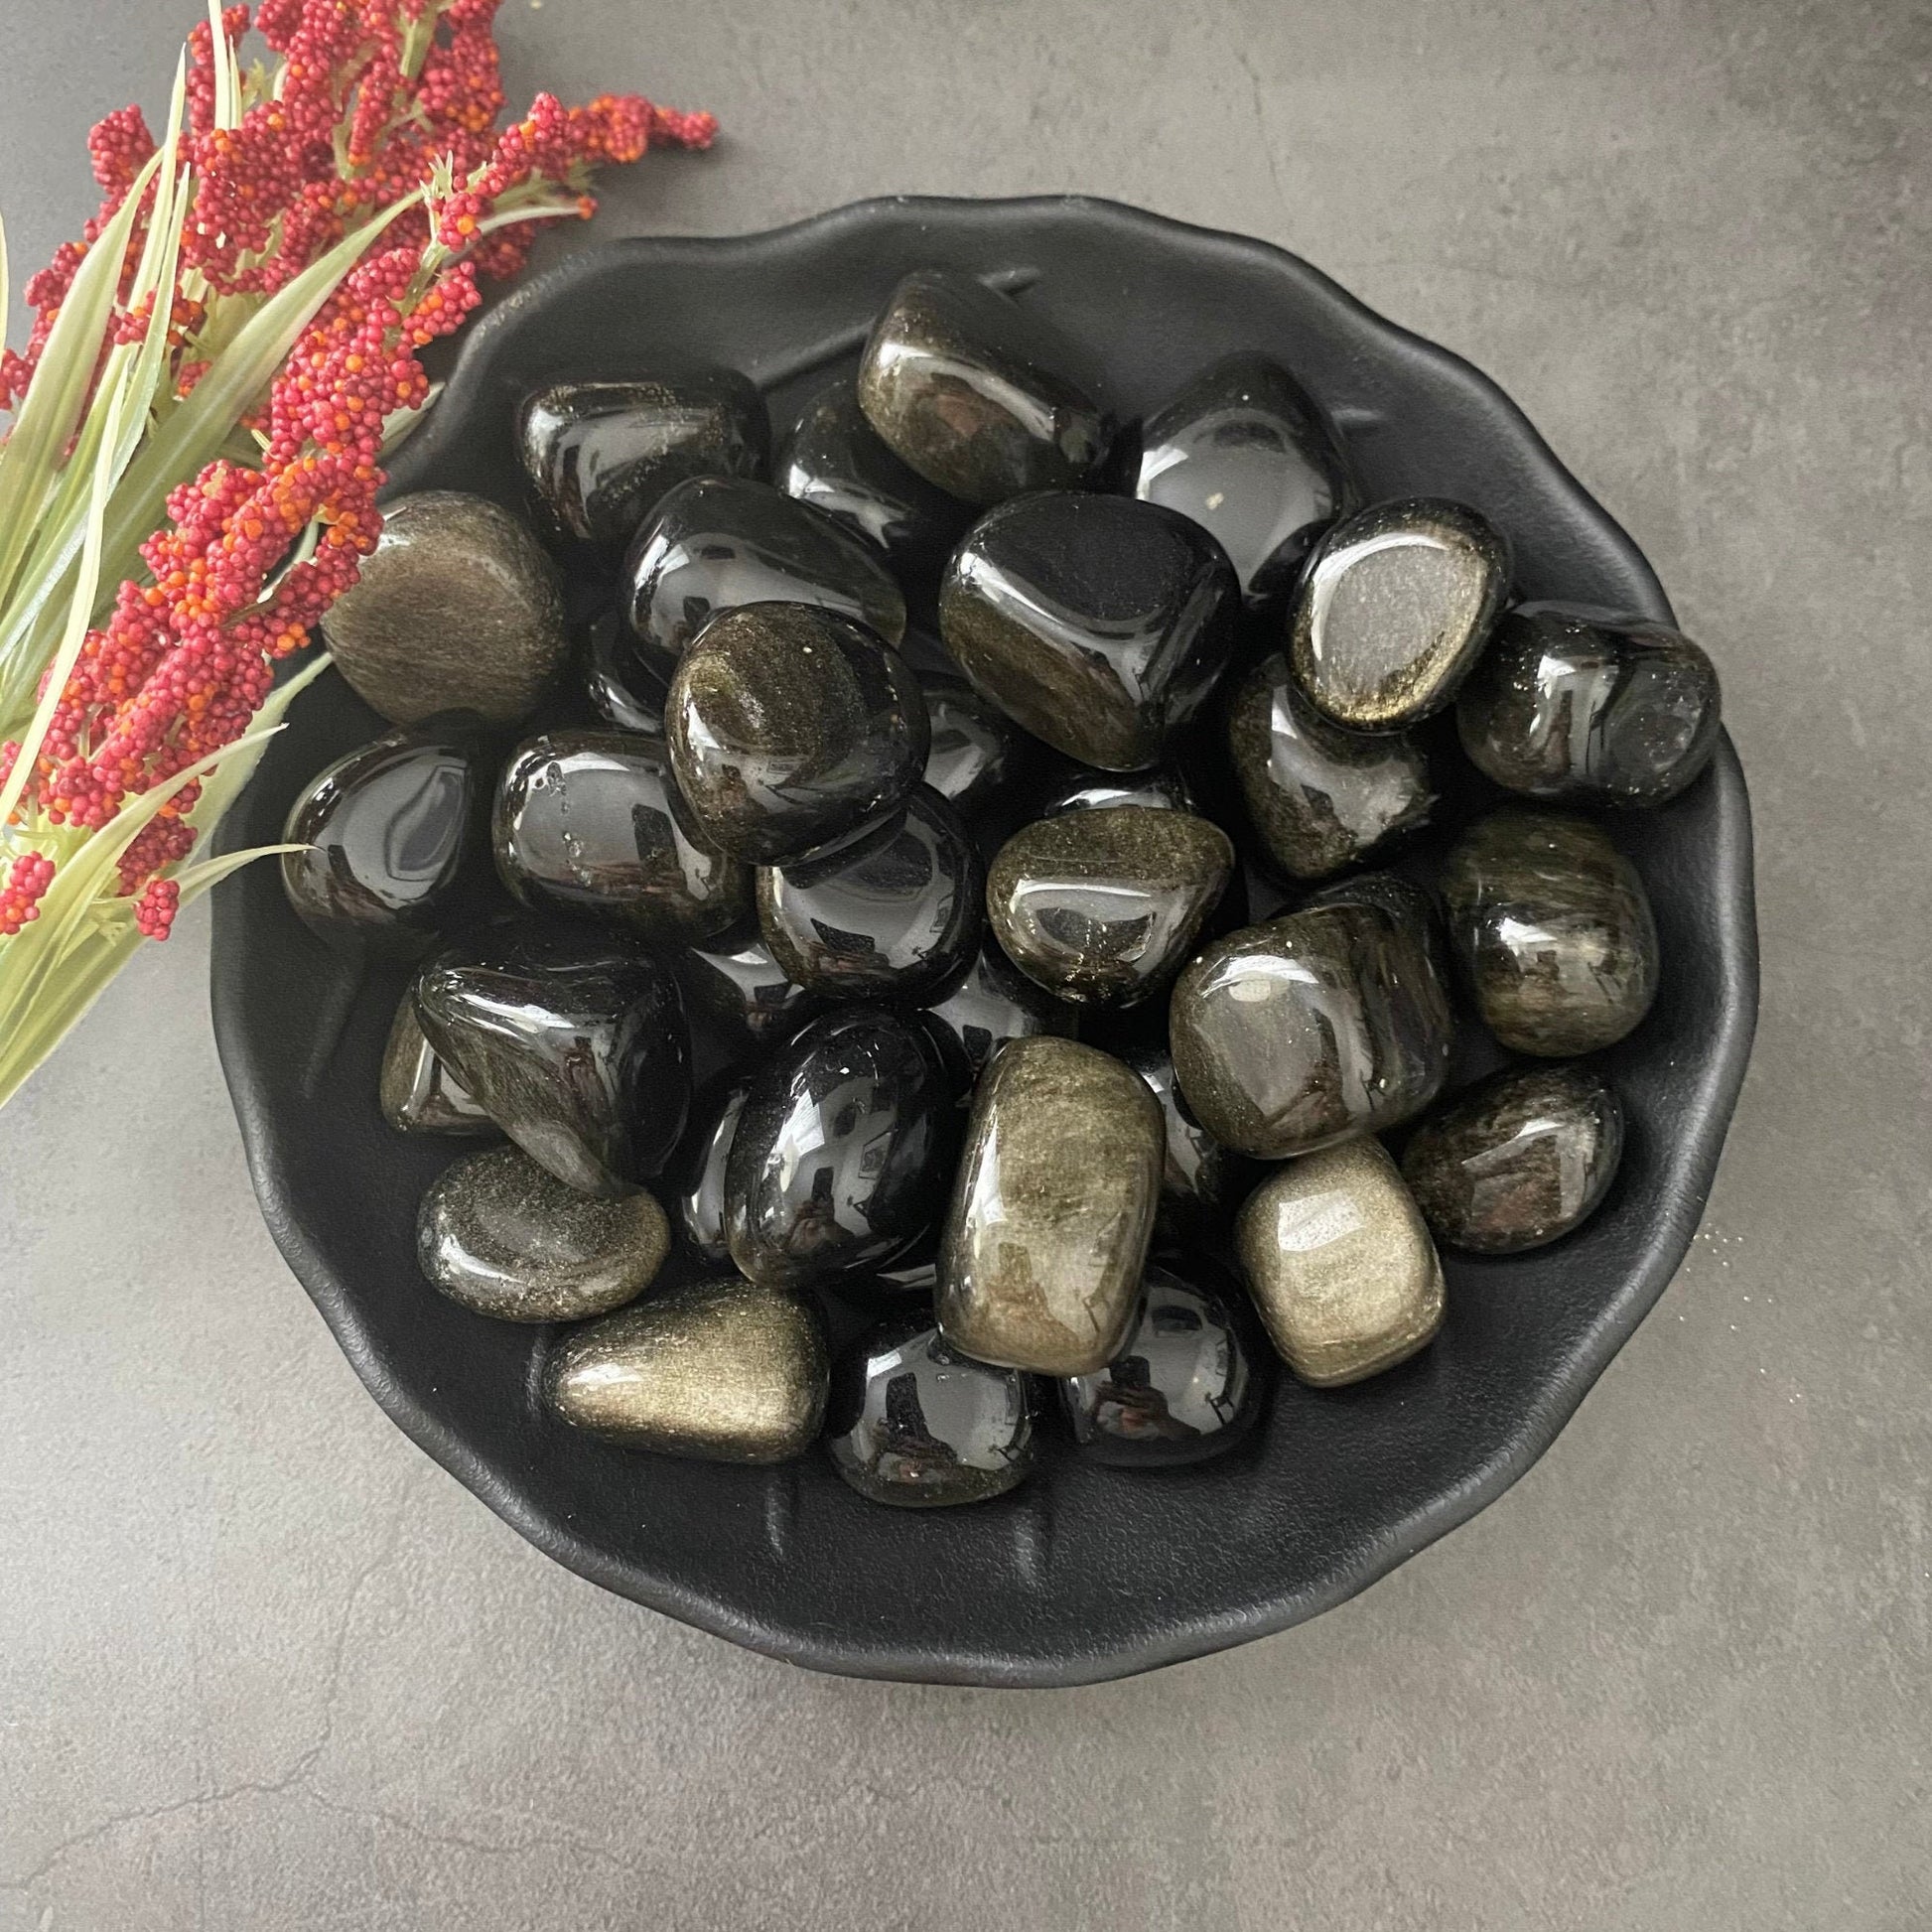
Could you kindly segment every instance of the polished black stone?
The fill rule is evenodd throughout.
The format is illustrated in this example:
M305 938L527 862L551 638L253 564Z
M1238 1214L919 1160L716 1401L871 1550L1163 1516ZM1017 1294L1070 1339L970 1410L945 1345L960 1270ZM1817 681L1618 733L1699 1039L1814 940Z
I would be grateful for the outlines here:
M413 985L400 999L385 1046L378 1082L378 1102L385 1121L400 1133L493 1139L500 1131L430 1046L416 1019Z
M903 596L876 552L833 520L766 483L744 478L699 478L674 488L640 527L625 558L621 604L643 661L669 678L695 634L714 613L758 602L812 604L860 620L893 644L902 637L905 616Z
M752 1076L745 1071L735 1071L716 1077L694 1098L684 1139L669 1169L668 1200L674 1222L688 1247L704 1262L723 1266L730 1260L727 1220L726 1176L730 1153Z
M1068 372L1080 358L1048 324L971 276L930 268L903 277L872 331L859 373L858 398L869 422L895 454L922 476L963 502L986 505L1025 491L1078 485L1107 454L1113 428L1105 413Z
M676 983L662 967L617 943L530 935L499 942L476 957L432 966L417 980L416 1009L425 1037L486 1111L533 1159L571 1186L588 1193L617 1195L655 1173L683 1134L690 1089L688 1035Z
M1167 1146L1157 1226L1158 1234L1189 1241L1220 1231L1256 1174L1252 1163L1219 1143L1195 1120L1179 1091L1171 1055L1165 1046L1145 1042L1121 1047L1118 1056L1145 1080L1161 1105Z
M917 1017L848 1006L822 1016L758 1068L740 1118L727 1170L728 1228L731 1257L747 1276L762 1282L800 1284L879 1267L931 1227L945 1207L959 1128L952 1088L939 1047Z
M1550 1057L1575 1056L1606 1046L1625 1036L1648 1013L1659 979L1658 937L1648 897L1637 871L1597 825L1566 814L1515 807L1490 814L1471 828L1445 861L1442 887L1450 943L1485 1023L1503 1046Z
M1131 805L1197 813L1201 810L1193 790L1182 772L1171 766L1156 766L1142 771L1116 772L1086 768L1060 780L1049 789L1035 816L1049 817L1068 811Z
M524 400L517 417L517 452L553 533L586 542L608 552L622 552L643 519L672 487L694 477L763 475L768 458L769 430L762 398L749 379L734 369L688 369L639 379L575 381L550 384Z
M560 911L621 925L652 943L696 942L714 938L739 923L752 908L751 869L723 854L697 826L672 777L669 752L662 741L612 732L550 733L519 746L506 764L497 787L492 822L492 845L499 874L511 894L532 909Z
M1013 794L1030 774L1032 743L996 705L961 678L940 672L920 672L919 679L929 722L930 745L923 780L969 821Z
M985 924L985 872L972 840L951 805L921 785L889 822L811 859L784 867L759 867L756 885L759 929L774 959L790 978L814 994L833 999L920 1002L960 974L978 950Z
M1258 352L1230 354L1202 370L1142 426L1132 493L1184 514L1210 532L1230 558L1249 608L1260 608L1286 596L1313 544L1332 522L1353 512L1361 497L1333 425L1318 403L1279 364Z
M731 933L710 944L686 949L677 959L677 969L693 1019L710 1026L735 1057L789 1037L817 1007L817 999L788 978L759 934L749 929Z
M807 605L768 603L723 613L707 626L680 664L670 687L666 733L679 786L708 837L727 852L756 863L780 864L859 831L895 811L919 780L930 745L923 698L909 665L875 633L850 618Z
M1572 605L1538 602L1508 613L1457 699L1456 720L1464 751L1481 771L1508 789L1546 800L1651 806L1666 802L1686 788L1709 764L1721 727L1721 696L1716 670L1698 644L1665 624Z
M928 1315L918 1313L888 1320L858 1339L834 1365L826 1419L827 1449L835 1470L855 1489L876 1502L914 1507L969 1503L1011 1490L1035 1463L1032 1393L1026 1374L973 1361L948 1348Z
M282 879L291 906L319 936L338 947L411 958L429 949L479 874L486 838L487 786L476 734L461 720L430 720L422 726L392 731L325 768L297 798L287 818L283 839L308 849L280 855Z
M584 679L590 702L601 718L618 729L661 740L664 734L664 709L667 697L666 681L640 661L626 625L617 614L605 612L589 625L583 651Z
M984 944L962 978L926 1009L962 1088L969 1090L988 1060L1008 1040L1045 1035L1073 1037L1078 1030L1077 1010L1055 999L1019 971L995 944Z
M1171 1466L1206 1459L1235 1446L1256 1420L1266 1389L1266 1359L1255 1348L1242 1310L1242 1290L1212 1264L1197 1256L1185 1265L1192 1281L1161 1261L1149 1263L1130 1338L1115 1359L1098 1373L1061 1379L1057 1388L1076 1443L1094 1460L1129 1467Z

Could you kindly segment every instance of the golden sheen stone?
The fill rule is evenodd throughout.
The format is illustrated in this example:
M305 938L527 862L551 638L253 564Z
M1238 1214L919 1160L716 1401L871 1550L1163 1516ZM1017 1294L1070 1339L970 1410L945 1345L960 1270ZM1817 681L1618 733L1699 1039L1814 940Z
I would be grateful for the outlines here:
M1236 1254L1277 1351L1302 1380L1317 1386L1340 1386L1375 1374L1417 1353L1436 1335L1444 1316L1445 1291L1440 1262L1420 1210L1387 1152L1373 1139L1361 1138L1287 1163L1261 1185L1242 1208L1236 1227Z

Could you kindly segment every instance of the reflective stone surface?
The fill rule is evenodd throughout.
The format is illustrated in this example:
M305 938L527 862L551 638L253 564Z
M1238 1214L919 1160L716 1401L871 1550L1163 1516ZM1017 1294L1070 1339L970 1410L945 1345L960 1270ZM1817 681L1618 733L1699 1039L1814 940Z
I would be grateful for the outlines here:
M929 722L930 745L923 781L950 803L968 822L1006 795L1026 776L1031 763L1027 739L1004 713L964 679L937 672L920 672L919 679Z
M1067 372L1079 357L1040 318L970 276L934 269L912 272L899 283L869 338L858 378L858 399L870 424L897 457L941 489L970 504L990 504L1024 491L1077 485L1106 454L1113 428L1101 408Z
M1375 504L1335 526L1315 548L1294 598L1289 621L1290 654L1296 676L1318 710L1338 724L1360 730L1401 730L1447 705L1483 647L1507 598L1511 570L1507 541L1477 511L1449 500L1416 498Z
M518 456L555 533L621 553L641 521L674 485L701 476L760 476L768 461L769 431L763 401L751 381L737 370L697 368L630 380L576 381L553 384L526 398L517 414Z
M1236 859L1229 839L1209 821L1182 811L1129 805L1068 812L1026 826L1003 846L988 874L987 904L993 931L1013 963L1054 996L1077 1004L1131 1005L1159 991L1182 964L1205 918L1226 889Z
M850 1006L824 1015L756 1070L739 1122L727 1168L728 1235L731 1255L742 1272L757 1280L800 1284L877 1266L895 1256L931 1225L944 1207L958 1129L952 1089L938 1046L917 1017Z
M1035 1459L1031 1391L1024 1373L967 1359L949 1348L927 1315L916 1314L885 1322L855 1342L835 1364L826 1420L826 1444L834 1468L853 1487L872 1500L900 1506L921 1507L976 1502L1011 1489L1030 1472Z
M954 810L932 790L920 785L889 822L813 860L758 870L756 891L760 931L774 959L792 981L825 998L918 1002L960 974L978 950L984 927L985 874L976 848Z
M384 1118L391 1127L406 1133L493 1139L500 1131L429 1044L417 1023L413 987L405 991L397 1007L381 1062L377 1099Z
M584 676L589 699L601 718L619 730L656 739L663 738L666 681L639 661L631 637L621 617L607 612L590 624L584 647Z
M1445 1303L1443 1271L1421 1213L1385 1149L1373 1138L1358 1138L1282 1166L1252 1194L1237 1218L1237 1255L1256 1305L1279 1353L1301 1379L1321 1387L1350 1383L1389 1368L1425 1347L1441 1326Z
M605 1441L670 1454L742 1463L771 1463L800 1455L817 1437L824 1412L829 1370L820 1317L807 1301L789 1290L731 1277L676 1287L562 1336L546 1364L544 1386L549 1406L565 1422Z
M1600 828L1583 819L1545 811L1509 808L1478 821L1445 862L1441 880L1450 943L1485 1023L1501 1043L1518 1051L1556 1057L1586 1054L1619 1040L1643 1019L1655 998L1659 976L1658 938L1649 901L1639 875Z
M528 906L596 918L633 930L648 942L669 944L713 938L742 920L752 906L751 869L721 852L696 825L672 778L669 751L662 742L610 732L565 731L527 741L509 758L497 786L492 822L492 845L499 874L511 894Z
M756 603L780 602L812 605L855 618L896 645L904 631L903 596L876 552L837 523L772 486L749 479L700 478L674 488L639 529L625 560L622 605L642 660L668 679L696 633L713 614Z
M1051 788L1036 815L1049 818L1062 812L1131 805L1198 813L1199 807L1192 789L1181 771L1169 766L1156 766L1142 771L1114 772L1092 769L1079 770Z
M1402 1171L1437 1239L1451 1246L1485 1253L1512 1253L1543 1246L1574 1230L1599 1206L1614 1176L1623 1146L1622 1110L1614 1092L1600 1076L1585 1066L1556 1065L1508 1071L1493 1077L1420 1125L1403 1154Z
M671 682L666 733L679 785L698 822L716 845L748 861L778 864L853 833L891 813L917 783L930 746L925 710L913 673L896 651L854 620L806 605L773 603L722 613L693 645Z
M731 1260L727 1222L727 1172L731 1149L750 1084L750 1075L741 1071L723 1075L708 1084L693 1101L687 1131L671 1170L668 1197L678 1232L698 1258L721 1267Z
M377 549L361 561L359 581L327 610L320 626L340 672L362 699L391 721L407 725L449 710L469 710L491 722L510 723L526 715L569 659L570 645L556 570L523 521L485 498L450 491L425 491L388 502Z
M1320 406L1281 365L1259 353L1236 353L1205 368L1143 424L1133 493L1185 515L1213 534L1228 555L1250 607L1261 607L1287 595L1312 544L1334 520L1355 510L1360 496L1333 426Z
M739 931L708 945L688 948L677 959L677 969L693 1019L712 1027L736 1056L789 1037L819 1005L815 998L789 979L757 932Z
M1212 942L1189 963L1174 986L1170 1008L1171 1046L1177 1079L1190 1111L1217 1140L1239 1152L1270 1161L1304 1154L1353 1135L1378 1132L1420 1112L1436 1097L1446 1076L1452 1030L1448 1001L1420 940L1378 905L1346 902L1290 914Z
M1667 625L1572 605L1539 602L1509 612L1457 699L1456 722L1464 749L1477 767L1503 787L1541 799L1646 806L1663 803L1686 788L1708 765L1721 727L1721 696L1715 667L1699 645Z
M1077 1032L1077 1013L1023 975L996 945L988 943L980 949L963 977L939 1000L925 1008L962 1089L970 1089L994 1052L1009 1040L1043 1035L1070 1037Z
M286 822L284 839L309 849L279 855L283 885L292 907L318 936L339 947L410 958L433 945L439 925L451 917L479 870L486 829L486 789L477 739L460 721L433 721L422 729L393 731L330 765L297 797Z
M531 1157L568 1184L588 1193L617 1196L656 1172L682 1135L690 1089L688 1036L676 984L656 962L614 945L588 940L518 938L502 942L478 958L433 965L417 980L416 1011L425 1036L488 1113Z
M1237 689L1226 711L1226 739L1230 760L1266 861L1287 879L1314 881L1360 863L1387 841L1427 822L1435 799L1426 756L1420 745L1403 733L1368 734L1344 731L1321 716L1296 686L1285 652L1275 651L1254 666Z
M1194 1238L1221 1228L1253 1174L1252 1164L1214 1139L1193 1117L1179 1093L1171 1055L1159 1044L1143 1043L1121 1049L1120 1057L1147 1083L1163 1110L1165 1153L1158 1226L1177 1238Z
M1189 1264L1192 1281L1160 1262L1149 1263L1129 1336L1117 1357L1098 1373L1061 1379L1058 1391L1076 1443L1092 1459L1125 1466L1168 1466L1205 1459L1234 1446L1254 1423L1265 1388L1238 1315L1240 1289L1211 1264L1198 1259Z
M1115 1358L1132 1320L1159 1200L1164 1145L1160 1108L1144 1082L1116 1058L1068 1039L1035 1037L1016 1040L998 1054L980 1081L942 1239L936 1309L948 1344L980 1360L1056 1376L1093 1373Z
M1451 967L1441 907L1434 893L1399 872L1384 869L1354 874L1316 889L1301 900L1299 911L1330 904L1370 904L1379 906L1413 937L1419 939L1441 986L1447 990L1450 984Z
M1231 568L1211 537L1175 512L1128 498L1058 490L1025 497L984 516L955 553L942 584L939 612L943 642L968 677L1027 731L1082 762L1117 771L1135 771L1158 760L1169 732L1198 712L1228 659L1239 596Z
M471 1154L447 1168L425 1194L418 1220L418 1260L425 1277L446 1296L479 1313L523 1322L574 1321L601 1314L633 1300L653 1281L669 1247L669 1227L662 1207L645 1191L606 1199L577 1192L512 1146Z

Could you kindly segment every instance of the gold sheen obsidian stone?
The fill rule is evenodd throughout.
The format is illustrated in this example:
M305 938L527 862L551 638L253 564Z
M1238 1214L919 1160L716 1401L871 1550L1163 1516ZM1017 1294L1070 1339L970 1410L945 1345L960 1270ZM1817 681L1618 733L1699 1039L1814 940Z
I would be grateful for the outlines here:
M1116 1058L1071 1040L1043 1036L1014 1040L995 1055L978 1088L941 1244L936 1308L941 1329L950 1345L979 1360L1055 1376L1094 1373L1115 1357L1132 1321L1159 1201L1165 1145L1160 1107L1144 1082Z
M1416 498L1377 503L1332 528L1314 549L1295 593L1289 616L1289 649L1295 675L1318 711L1340 726L1366 731L1397 731L1448 705L1483 647L1508 596L1510 560L1507 542L1476 510L1449 500Z
M1360 1138L1285 1164L1250 1196L1236 1220L1236 1252L1256 1305L1279 1353L1301 1379L1316 1386L1340 1386L1378 1373L1418 1352L1436 1335L1444 1315L1445 1288L1441 1265L1422 1215L1386 1151L1373 1138Z
M390 1126L404 1133L493 1139L501 1131L428 1043L416 1019L413 987L405 991L398 1005L385 1047L379 1075L378 1096L381 1113Z
M1658 938L1648 896L1635 869L1598 826L1577 817L1527 809L1504 809L1476 823L1449 854L1441 880L1450 943L1484 1021L1502 1044L1518 1051L1552 1057L1578 1056L1613 1044L1639 1024L1653 1004L1659 980Z
M361 562L359 579L322 617L323 635L345 680L378 713L398 724L411 724L447 710L471 710L488 722L513 723L530 710L569 658L570 643L556 570L524 522L488 499L453 491L425 491L389 503L376 550Z
M1232 843L1213 823L1187 812L1129 805L1067 812L1027 825L1003 846L988 874L986 897L990 921L1004 951L1027 975L1057 998L1078 1004L1131 1005L1157 992L1174 974L1231 878L1235 857Z
M418 1259L425 1277L442 1293L475 1312L516 1322L575 1321L607 1312L632 1300L651 1284L669 1248L669 1226L662 1207L641 1190L613 1200L586 1195L567 1186L512 1146L468 1155L444 1171L422 1199L418 1223Z
M818 1314L804 1299L788 1290L734 1278L688 1283L564 1335L545 1366L547 1402L563 1421L605 1441L675 1455L742 1463L772 1463L800 1455L817 1437L827 1397L828 1359Z

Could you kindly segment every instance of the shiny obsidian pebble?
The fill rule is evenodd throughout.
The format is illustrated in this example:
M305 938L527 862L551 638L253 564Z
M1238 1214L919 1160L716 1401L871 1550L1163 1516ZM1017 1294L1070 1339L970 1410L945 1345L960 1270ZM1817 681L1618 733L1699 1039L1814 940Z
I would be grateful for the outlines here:
M803 1284L874 1267L896 1255L931 1226L944 1207L958 1130L952 1088L938 1046L917 1017L848 1006L821 1017L757 1069L740 1118L727 1168L728 1234L731 1256L746 1276L764 1282Z
M584 646L583 665L586 692L600 717L619 730L658 739L663 738L667 682L638 659L631 636L620 617L607 611L590 624Z
M971 1503L1012 1489L1029 1473L1035 1459L1029 1379L1018 1371L981 1364L949 1349L927 1315L914 1315L887 1321L856 1341L834 1365L826 1417L826 1446L835 1470L855 1489L873 1501L911 1507Z
M383 1118L392 1127L403 1133L493 1139L500 1131L428 1043L416 1019L413 987L405 991L397 1007L384 1051L379 1074L378 1099Z
M643 660L668 679L697 631L714 613L758 603L778 602L813 605L860 620L892 644L901 639L905 620L904 599L878 554L835 521L767 484L744 478L700 478L680 485L664 498L639 529L624 562L623 609Z
M667 1195L673 1218L686 1243L700 1259L719 1266L729 1262L726 1177L731 1149L750 1084L750 1076L741 1070L716 1077L693 1100L686 1135L670 1168Z
M1302 899L1298 908L1303 911L1329 904L1377 904L1413 936L1420 939L1435 975L1445 989L1450 984L1451 966L1441 908L1433 892L1403 875L1387 869L1353 874L1320 887Z
M622 551L643 518L673 486L695 476L761 476L768 457L769 431L762 399L751 381L735 369L699 368L628 380L572 381L552 384L527 397L517 415L517 443L520 460L551 525L559 533L610 551Z
M756 863L780 864L852 834L894 812L918 781L929 750L929 727L914 673L897 652L855 620L807 605L770 603L721 613L694 642L671 681L666 732L679 787L708 837L726 852Z
M1179 1093L1171 1055L1164 1046L1143 1043L1123 1048L1119 1057L1145 1080L1162 1108L1166 1151L1160 1197L1158 1229L1176 1238L1195 1238L1220 1228L1254 1175L1251 1162L1218 1143L1192 1116Z
M923 780L969 821L1013 791L1029 770L1029 740L1000 709L963 679L938 672L921 672L919 679L929 722L930 745Z
M1210 532L1227 552L1249 606L1263 607L1288 593L1310 550L1331 522L1354 511L1360 496L1332 424L1321 408L1283 367L1263 354L1244 352L1224 357L1201 371L1143 425L1132 486L1136 495L1182 513Z
M1009 1040L1042 1035L1073 1036L1077 1030L1077 1010L1058 1001L1021 973L995 944L983 945L963 976L925 1010L962 1087L969 1089L993 1054Z
M460 722L432 720L423 727L393 731L329 765L297 798L286 820L284 840L308 848L279 857L284 888L292 907L320 937L339 946L410 958L428 949L476 877L486 834L486 779L481 771L477 739Z
M806 991L831 999L919 1002L962 972L978 949L985 924L983 867L976 848L954 810L928 787L915 788L894 819L814 859L758 870L756 891L760 931L777 964Z
M1115 772L1087 768L1076 771L1050 788L1035 816L1049 817L1063 812L1131 805L1197 813L1201 810L1191 787L1182 772L1170 766L1156 766L1137 771Z
M895 454L931 483L967 503L986 505L1028 490L1074 486L1084 481L1107 452L1113 428L1105 413L1067 371L1078 358L1052 328L1034 314L970 276L930 268L913 272L900 281L870 335L858 378L858 398L869 422Z
M1240 1290L1198 1257L1188 1265L1194 1281L1156 1261L1145 1270L1141 1299L1127 1342L1112 1362L1094 1374L1061 1379L1057 1387L1077 1445L1094 1460L1125 1466L1170 1466L1205 1459L1233 1447L1254 1423L1266 1386L1240 1314Z
M1503 618L1492 643L1459 693L1456 716L1461 742L1471 760L1498 785L1540 799L1649 806L1664 803L1687 787L1709 763L1721 726L1721 698L1717 674L1704 650L1678 630L1649 620L1619 617L1580 606L1540 602L1520 607Z
M952 557L942 586L939 611L942 641L968 678L1029 732L1083 763L1129 772L1156 762L1170 732L1197 713L1227 662L1240 598L1232 569L1211 536L1173 511L1132 498L1050 490L1006 503L980 520Z
M820 1003L788 977L757 932L739 931L705 945L688 948L677 959L677 969L692 1016L718 1034L734 1058L790 1036Z
M1623 1146L1622 1111L1615 1093L1601 1077L1587 1067L1563 1064L1510 1070L1493 1077L1421 1124L1404 1150L1402 1172L1437 1239L1453 1246L1484 1253L1512 1253L1543 1246L1574 1230L1597 1208L1613 1179Z

